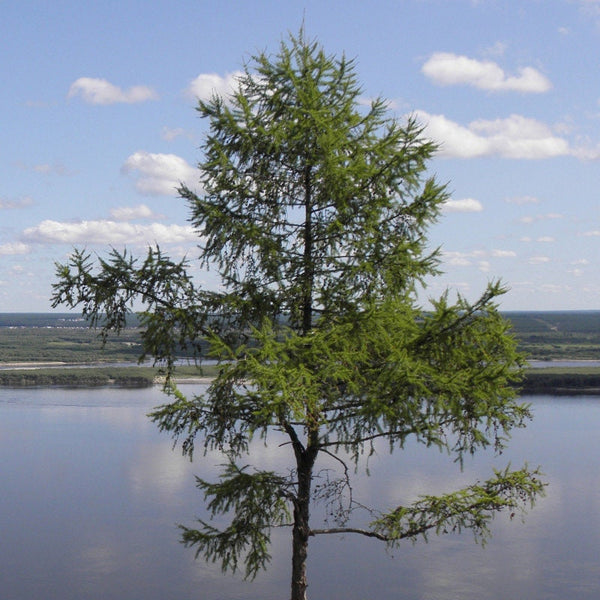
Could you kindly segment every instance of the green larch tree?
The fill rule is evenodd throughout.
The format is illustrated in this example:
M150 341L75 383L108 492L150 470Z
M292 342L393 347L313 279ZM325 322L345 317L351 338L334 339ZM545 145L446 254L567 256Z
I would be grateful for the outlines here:
M79 308L104 336L123 327L133 302L141 303L144 354L165 366L170 401L150 414L160 429L172 433L190 458L196 447L223 452L227 463L216 483L198 479L211 515L228 514L231 523L223 529L203 520L182 529L182 542L196 549L198 555L251 577L267 566L272 528L290 526L292 534L291 599L305 600L307 584L306 561L310 537L346 532L372 537L392 546L433 533L471 529L479 539L488 536L490 519L499 511L526 508L545 488L536 469L498 470L489 480L440 496L425 496L408 506L381 507L367 528L353 524L352 470L384 439L390 452L400 451L409 439L446 451L457 461L483 447L502 448L512 428L524 426L531 413L514 396L523 360L496 305L503 286L492 282L475 303L443 296L423 310L416 295L425 278L438 272L438 252L427 248L426 233L447 198L446 187L426 176L426 166L436 149L414 118L401 122L390 117L385 99L377 98L364 105L352 61L327 55L318 43L306 40L303 32L282 42L276 55L260 53L250 61L231 96L199 101L198 112L209 124L199 168L201 193L182 185L178 193L189 202L192 223L199 233L199 265L217 272L221 283L217 290L198 288L190 274L189 261L172 261L156 246L142 260L113 249L107 258L94 260L86 251L76 250L66 264L59 264L52 302ZM180 353L217 360L219 373L202 396L186 398L172 381ZM253 437L270 442L276 431L290 442L279 449L289 455L289 470L282 473L247 467ZM334 526L315 526L310 519L311 504L318 500L337 505ZM340 464L340 477L314 483L320 459Z

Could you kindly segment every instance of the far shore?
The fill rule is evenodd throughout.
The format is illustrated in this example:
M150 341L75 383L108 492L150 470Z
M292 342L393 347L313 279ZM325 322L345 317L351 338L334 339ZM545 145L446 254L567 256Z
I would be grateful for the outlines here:
M19 369L36 368L55 367L82 366L78 364L56 361L29 361L27 362L0 362L0 369ZM102 366L100 365L92 365L95 366Z
M117 366L103 363L87 364L79 364L56 361L41 361L33 362L16 361L7 363L0 362L0 387L39 387L103 387L108 386L144 388L165 383L165 376L159 369L151 366L137 366L133 364ZM563 395L567 394L600 396L600 367L580 360L578 366L561 366L555 361L547 361L543 368L533 366L526 370L524 379L519 386L521 395ZM200 373L197 367L186 365L176 368L172 381L177 385L209 385L217 374L218 367L208 364Z

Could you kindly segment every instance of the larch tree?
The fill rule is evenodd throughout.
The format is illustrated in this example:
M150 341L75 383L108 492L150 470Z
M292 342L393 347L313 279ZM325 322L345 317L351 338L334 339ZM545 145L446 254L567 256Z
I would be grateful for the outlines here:
M104 336L123 327L134 303L142 306L143 354L165 366L169 402L150 413L160 429L171 433L191 459L195 448L224 453L226 464L216 482L197 480L211 516L228 515L230 524L219 529L210 519L182 529L182 541L200 556L251 577L268 565L272 528L290 526L292 541L291 599L305 600L307 584L306 563L310 538L344 532L375 538L392 547L428 534L469 529L485 540L494 513L527 508L545 488L537 469L497 470L490 479L444 495L420 497L413 505L372 508L372 523L359 527L353 521L352 473L365 466L360 459L384 445L391 452L400 451L409 440L446 451L456 460L490 445L500 451L513 428L522 427L531 416L527 406L519 403L514 392L523 361L506 322L498 312L497 299L504 291L499 282L491 283L476 302L444 295L423 309L416 296L426 277L438 273L438 250L428 250L426 234L448 196L445 186L426 176L426 166L436 149L414 118L400 121L390 117L386 101L379 98L364 106L353 61L330 56L301 32L282 42L276 55L261 53L248 62L233 94L199 102L197 110L208 123L199 170L201 193L182 185L178 193L189 202L191 222L199 234L199 263L219 274L219 288L207 290L194 284L188 260L172 261L155 246L141 260L113 249L106 258L94 259L86 250L75 250L66 264L58 264L52 303L77 307ZM183 354L216 360L219 372L203 395L188 398L175 386L176 358ZM289 469L281 473L245 466L252 457L251 439L258 437L268 442L282 433L289 442L278 449L289 456ZM334 524L310 522L310 509L317 500L337 506ZM339 476L314 484L321 459L340 465Z

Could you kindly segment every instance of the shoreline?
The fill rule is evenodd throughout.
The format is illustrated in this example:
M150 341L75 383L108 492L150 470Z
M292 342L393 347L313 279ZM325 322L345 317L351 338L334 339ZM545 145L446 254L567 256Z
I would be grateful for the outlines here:
M10 363L0 363L0 387L15 388L35 387L40 388L75 388L124 387L141 389L164 384L165 378L157 368L134 366L118 367L99 364L89 365L44 361L24 363L15 361ZM544 367L531 367L525 370L523 381L516 385L520 396L543 395L580 395L600 396L600 366L586 366L587 363L579 362L578 366L559 366L545 361ZM196 368L184 367L174 374L173 381L177 386L198 385L209 385L215 378L216 372L210 365L205 373L198 372Z

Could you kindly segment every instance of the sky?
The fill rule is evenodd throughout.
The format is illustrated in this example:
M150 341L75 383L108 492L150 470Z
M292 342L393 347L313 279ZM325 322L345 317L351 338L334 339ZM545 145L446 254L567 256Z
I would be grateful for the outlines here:
M600 310L600 60L600 0L336 0L156 1L0 0L0 71L4 83L0 103L0 312L49 312L56 262L64 262L75 247L103 256L110 247L143 255L147 246L157 243L173 257L196 258L198 238L188 223L188 208L174 190L181 181L193 187L199 179L200 147L207 127L194 110L198 96L229 91L237 73L257 52L277 52L280 42L304 26L308 38L316 38L329 54L354 58L365 101L380 95L389 101L390 116L401 119L415 114L440 149L429 165L429 173L448 185L450 195L440 220L429 231L431 246L441 248L442 274L429 282L422 298L439 296L447 287L474 301L490 281L501 279L509 290L500 300L501 310ZM194 273L201 285L214 285L210 275Z

